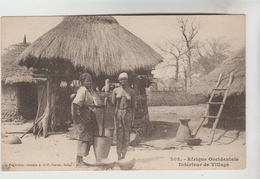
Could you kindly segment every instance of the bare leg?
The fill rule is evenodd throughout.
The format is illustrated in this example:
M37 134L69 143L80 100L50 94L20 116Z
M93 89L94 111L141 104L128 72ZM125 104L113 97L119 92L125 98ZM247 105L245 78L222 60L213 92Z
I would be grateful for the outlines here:
M123 135L122 150L122 159L124 159L126 155L128 147L130 143L130 139L131 127L131 120L128 119L131 119L131 114L130 112L126 112L125 117L124 115L123 126Z
M123 129L122 120L121 122L118 118L117 120L116 118L115 123L116 129L115 127L116 133L116 147L118 158L118 160L122 159L122 155L123 139Z
M76 166L88 166L88 164L83 161L83 157L81 156L77 156L76 162Z
M126 154L127 153L122 153L122 159L124 159Z
M121 153L118 153L118 160L121 160L122 158Z
M89 153L90 146L88 142L84 141L78 141L77 152L76 165L79 166L88 166L87 163L86 164L83 160L83 157L87 156Z

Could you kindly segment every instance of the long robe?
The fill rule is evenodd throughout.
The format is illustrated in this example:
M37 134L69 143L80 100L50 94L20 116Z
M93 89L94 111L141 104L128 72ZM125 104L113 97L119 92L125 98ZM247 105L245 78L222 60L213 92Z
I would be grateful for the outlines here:
M77 134L78 144L78 156L84 156L88 155L89 151L91 145L93 145L94 137L98 136L99 134L99 129L98 124L96 120L96 116L94 112L95 110L95 106L94 108L95 104L96 106L101 104L100 100L96 94L92 89L89 90L82 86L78 89L77 94L72 103L72 105L75 104L78 106L77 112L76 113L78 114L71 114L74 116L77 115L75 126ZM75 111L73 110L72 109L72 113Z

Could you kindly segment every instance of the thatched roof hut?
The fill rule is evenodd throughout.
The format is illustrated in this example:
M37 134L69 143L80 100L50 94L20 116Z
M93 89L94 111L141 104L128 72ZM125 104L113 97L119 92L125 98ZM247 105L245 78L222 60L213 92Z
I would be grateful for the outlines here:
M229 80L229 76L231 72L234 72L234 79L230 87L230 89L228 93L228 96L235 95L239 95L243 93L245 93L246 87L246 80L245 53L245 46L234 53L231 57L224 61L215 69L207 75L200 79L198 83L194 84L188 91L189 93L194 94L199 94L207 96L211 94L212 89L215 85L217 81L220 74L221 73L223 73L222 80L219 86L221 88L225 88L227 85Z
M113 82L122 71L134 73L139 75L150 74L156 64L162 61L162 56L155 52L152 48L130 32L118 24L118 22L112 16L68 16L58 25L40 37L22 52L18 57L16 63L25 66L34 68L34 73L42 74L49 77L47 81L47 97L46 114L43 114L42 120L43 122L43 130L44 136L47 136L48 120L50 117L50 112L54 107L54 103L51 97L56 96L59 77L68 82L74 79L82 72L89 72L94 78L93 80L100 84L96 84L101 90L104 85L105 78L109 78Z
M245 121L246 99L246 76L245 57L246 59L245 46L234 53L231 57L224 61L215 69L202 79L188 91L192 94L201 94L209 97L209 96L217 81L220 73L223 73L222 79L219 88L225 88L228 84L230 72L234 72L234 78L232 83L228 92L228 96L223 109L220 119L218 127L222 127L228 129L235 130L233 129L245 130ZM210 106L209 113L212 116L216 116L219 110L219 106L213 106ZM217 102L221 102L223 98L223 94L219 93L221 95L213 97L213 101Z
M33 82L33 78L30 71L25 67L22 67L16 64L13 64L13 63L16 59L30 44L31 43L18 43L20 44L11 45L2 56L1 61L2 69L2 79L0 80L6 84L12 84L22 82L26 82L30 83Z
M16 59L19 54L21 54L24 49L30 45L30 43L26 43L26 40L22 43L12 45L6 49L2 56L1 61L2 69L2 77L1 82L2 86L2 97L1 95L2 102L1 109L2 117L2 121L20 121L26 119L31 119L35 118L37 107L37 91L36 80L32 76L31 72L26 67L22 67L18 65L12 64Z
M91 72L93 75L98 76L102 74L109 76L116 75L122 71L151 71L158 63L162 61L162 57L143 41L121 26L118 23L113 17L107 16L70 16L65 18L62 22L39 38L26 49L17 59L20 65L24 65L28 67L50 68L50 65L61 62L67 62L77 68L83 68L83 70Z

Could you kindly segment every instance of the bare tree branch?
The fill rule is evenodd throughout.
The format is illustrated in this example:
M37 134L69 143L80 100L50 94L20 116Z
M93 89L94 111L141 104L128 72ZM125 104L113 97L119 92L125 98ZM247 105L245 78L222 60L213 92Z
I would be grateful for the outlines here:
M166 50L159 46L156 46L162 51L168 53L174 56L175 57L177 56L171 51Z
M179 70L179 63L181 62L179 62L182 58L182 56L186 54L186 51L183 51L186 49L183 49L182 44L179 42L174 42L168 41L167 46L171 50L167 50L167 49L160 46L157 46L159 49L165 53L167 53L173 56L174 57L173 59L175 62L175 64L170 66L174 66L175 68L175 81L178 82ZM167 66L169 66L168 64Z
M189 86L193 85L192 84L191 75L192 72L191 63L193 53L192 50L196 47L192 44L195 37L198 33L199 32L200 24L196 22L196 20L189 17L185 18L178 18L177 21L179 25L179 29L182 35L182 39L183 41L186 45L186 51L185 56L186 54L188 61L187 66L187 73L189 80Z

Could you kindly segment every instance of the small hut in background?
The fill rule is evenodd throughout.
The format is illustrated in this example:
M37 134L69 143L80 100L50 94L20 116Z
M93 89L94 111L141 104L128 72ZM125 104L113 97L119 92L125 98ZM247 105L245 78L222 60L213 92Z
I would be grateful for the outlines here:
M230 57L226 60L222 62L219 66L207 75L200 79L198 83L193 85L189 91L189 93L194 94L198 94L203 95L209 97L210 94L218 79L220 73L223 73L222 80L220 84L219 88L225 88L228 83L230 73L234 71L234 79L232 83L228 92L228 97L225 104L219 123L219 127L222 127L232 129L245 129L245 119L246 97L246 77L245 56L246 58L245 50L245 46L237 51ZM210 111L210 115L216 115L218 108L214 107L215 108L211 107ZM215 101L222 101L222 95L220 92L219 95L215 97Z
M5 53L2 56L1 62L2 68L2 77L1 81L2 89L2 98L1 96L2 102L1 101L2 109L2 121L6 121L10 122L17 121L21 122L25 120L30 120L35 119L36 114L37 110L37 89L36 80L32 76L31 72L25 67L20 67L22 66L12 64L25 48L31 44L26 42L26 37L24 37L24 42L18 44L12 45L6 49Z
M120 72L128 72L130 76L136 76L131 74L150 76L155 65L162 61L162 57L149 46L140 39L119 25L117 21L113 17L107 16L68 16L58 25L40 37L28 47L23 52L17 59L17 63L28 68L34 68L34 77L45 77L47 81L46 103L44 112L39 119L43 127L43 134L46 138L49 126L55 123L57 97L58 89L62 82L66 82L68 91L72 81L78 79L79 75L84 72L88 72L93 76L93 80L97 89L101 90L105 83L106 78L115 83ZM142 123L149 123L147 103L146 103L146 110L147 114L143 115ZM147 101L145 94L139 99ZM69 95L65 96L69 104ZM136 82L130 85L137 86ZM140 89L138 86L134 88ZM131 79L129 81L136 81Z

